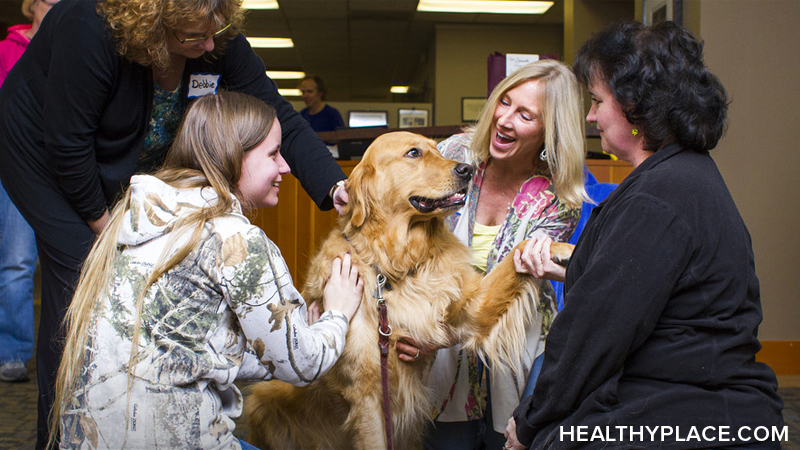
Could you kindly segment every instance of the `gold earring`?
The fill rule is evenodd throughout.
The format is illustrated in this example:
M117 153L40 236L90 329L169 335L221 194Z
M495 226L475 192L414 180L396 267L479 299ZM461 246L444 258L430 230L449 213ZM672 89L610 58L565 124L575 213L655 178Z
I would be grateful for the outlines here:
M633 128L631 131L632 135L635 136L638 134L639 130L637 128Z

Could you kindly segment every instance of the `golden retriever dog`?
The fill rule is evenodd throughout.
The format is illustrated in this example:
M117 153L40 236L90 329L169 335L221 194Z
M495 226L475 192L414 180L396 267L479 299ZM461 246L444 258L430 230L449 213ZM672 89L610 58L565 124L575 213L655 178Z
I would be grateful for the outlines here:
M328 236L313 259L303 294L307 302L321 302L326 276L334 258L349 252L365 281L362 303L350 326L343 354L331 370L306 387L297 387L278 381L256 383L245 404L250 442L262 449L346 449L371 450L386 449L379 344L379 316L375 298L378 273L387 279L383 291L391 333L388 366L394 447L401 450L417 447L432 412L431 394L424 381L432 356L424 356L411 363L399 361L394 343L402 337L411 337L423 346L442 348L461 341L467 349L477 350L491 367L515 368L524 346L524 328L536 310L539 281L515 271L512 257L507 257L485 278L470 265L470 251L446 228L443 218L463 206L473 167L442 158L433 140L407 132L393 132L382 135L370 146L346 183L350 200L337 228ZM553 244L552 253L568 259L572 246Z

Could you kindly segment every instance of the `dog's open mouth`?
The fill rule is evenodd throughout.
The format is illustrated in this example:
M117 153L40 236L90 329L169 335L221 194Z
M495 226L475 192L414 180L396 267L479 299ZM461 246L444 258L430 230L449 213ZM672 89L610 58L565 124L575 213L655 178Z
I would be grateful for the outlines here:
M460 191L441 198L434 199L418 196L413 196L409 198L410 203L419 211L423 213L429 213L438 210L448 210L456 208L459 208L464 205L467 192L467 188L465 188Z

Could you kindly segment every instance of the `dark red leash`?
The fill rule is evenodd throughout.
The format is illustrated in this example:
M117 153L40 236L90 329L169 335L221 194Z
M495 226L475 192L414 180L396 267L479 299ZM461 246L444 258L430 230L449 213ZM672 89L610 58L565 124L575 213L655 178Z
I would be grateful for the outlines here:
M385 276L378 272L377 279L376 296L379 315L379 344L381 355L381 379L383 395L383 407L385 426L387 450L393 450L393 430L390 399L388 372L389 338L392 333L392 328L388 325L388 321L386 303L383 297L383 287L386 282Z

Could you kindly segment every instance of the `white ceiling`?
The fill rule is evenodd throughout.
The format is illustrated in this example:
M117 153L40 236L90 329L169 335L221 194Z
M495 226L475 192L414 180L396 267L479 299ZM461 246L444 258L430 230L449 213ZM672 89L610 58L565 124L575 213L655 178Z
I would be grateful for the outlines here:
M416 12L417 0L279 0L280 10L253 10L248 12L243 32L249 36L293 38L294 49L256 49L268 70L298 70L321 76L328 85L330 101L432 101L418 87L414 89L413 83L425 78L435 24L485 24L544 25L563 24L564 9L562 0L555 0L555 4L545 15L453 14ZM19 11L20 0L0 0L0 20L8 24L22 23L26 21ZM412 84L412 95L400 96L388 93L391 85ZM297 80L278 81L280 87L293 88L297 86Z

